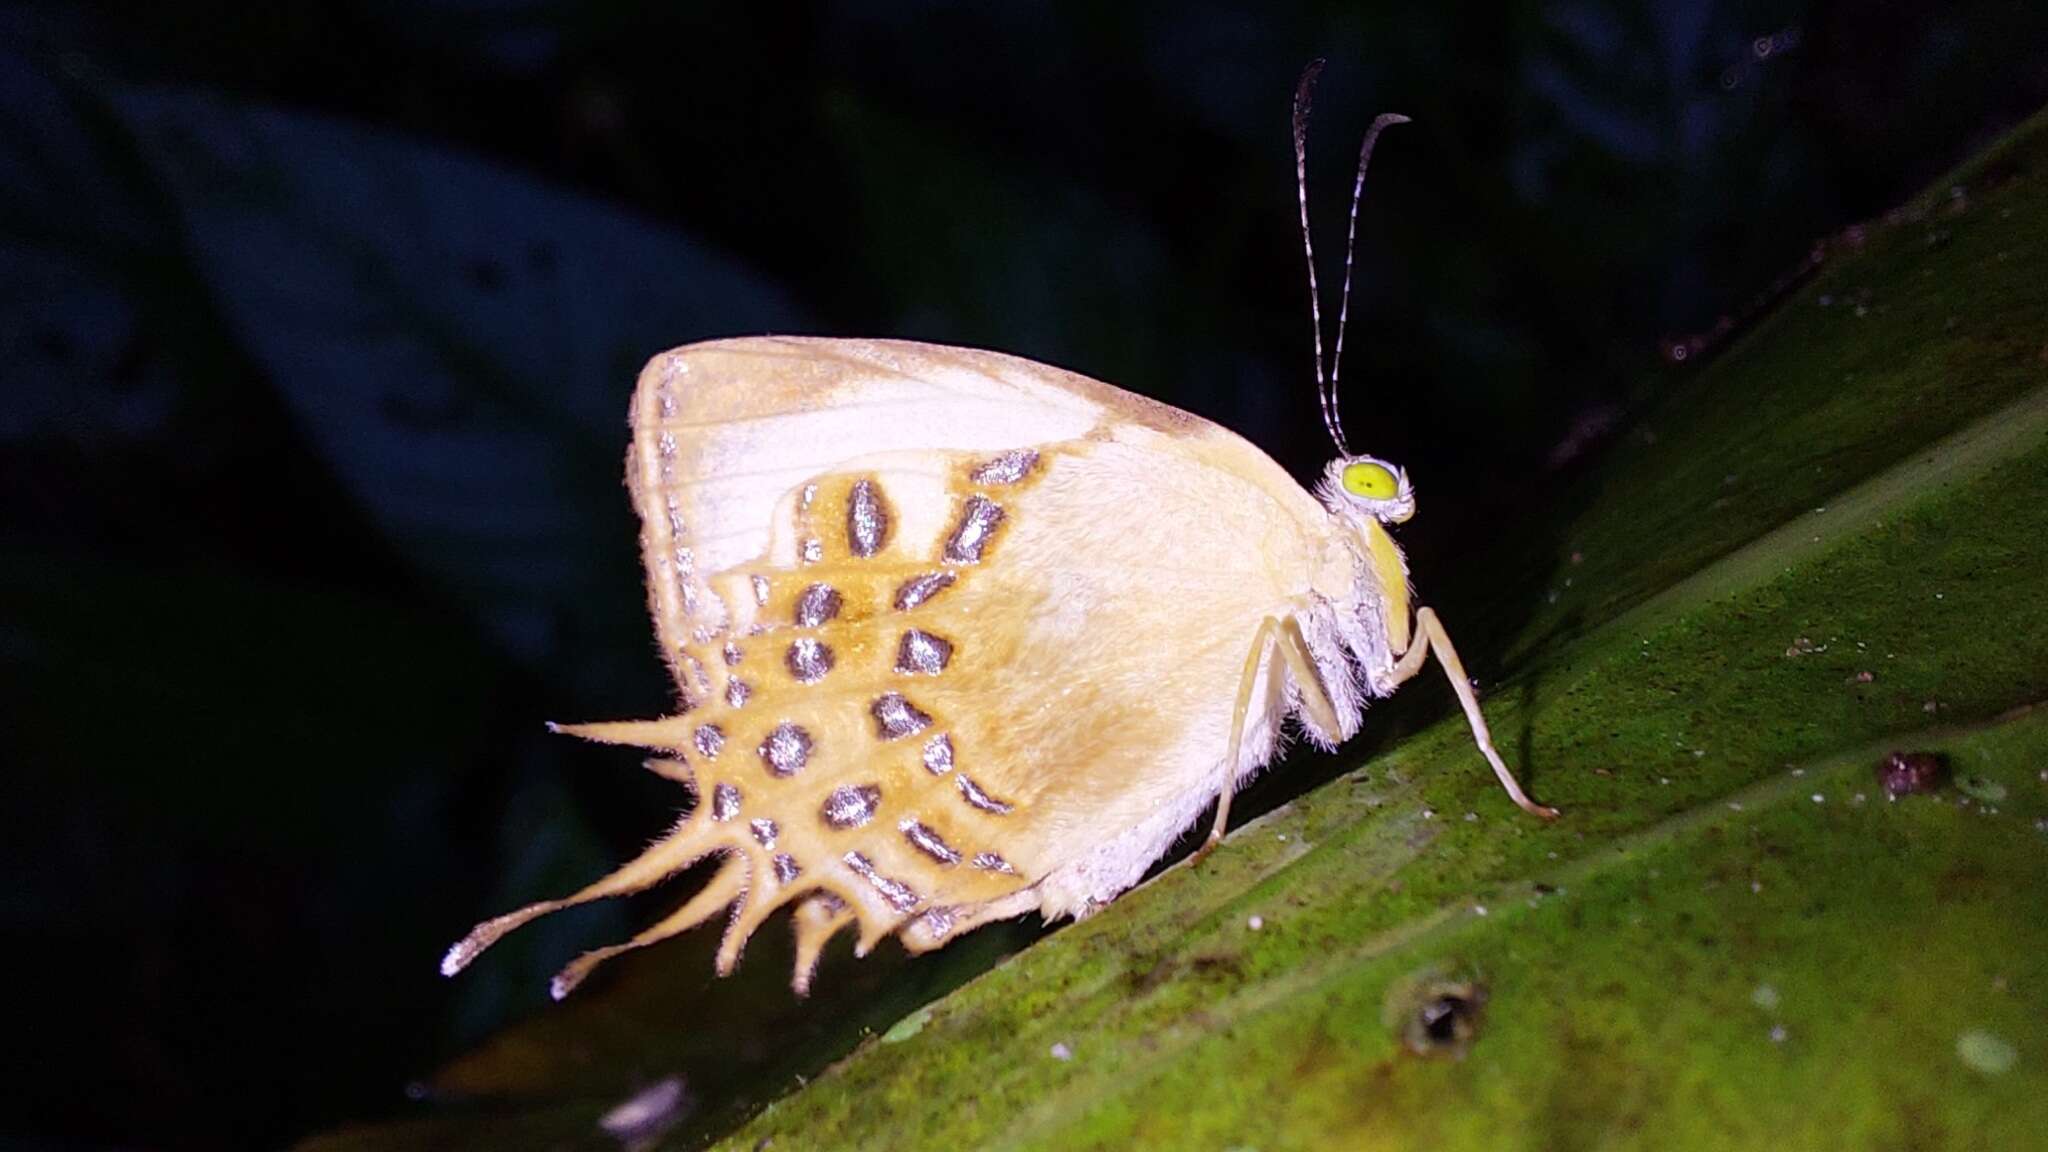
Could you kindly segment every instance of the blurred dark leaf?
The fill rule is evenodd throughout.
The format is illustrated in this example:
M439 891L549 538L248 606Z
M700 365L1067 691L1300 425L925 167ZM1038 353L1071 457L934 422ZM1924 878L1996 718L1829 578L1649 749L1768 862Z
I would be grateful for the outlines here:
M618 604L619 568L589 562L630 531L615 490L624 399L640 363L656 351L693 339L760 329L790 315L777 292L727 260L662 228L551 190L493 167L367 130L173 91L141 89L119 93L114 104L180 208L200 266L234 324L281 391L316 449L406 555L450 584L509 649L532 663L560 654L561 633L616 642L638 626L637 604Z

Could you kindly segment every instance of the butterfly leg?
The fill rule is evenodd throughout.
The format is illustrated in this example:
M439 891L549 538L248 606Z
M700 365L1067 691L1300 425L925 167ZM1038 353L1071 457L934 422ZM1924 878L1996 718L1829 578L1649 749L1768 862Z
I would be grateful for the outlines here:
M1189 858L1189 865L1193 866L1210 853L1221 841L1227 826L1235 773L1240 753L1243 731L1261 665L1265 662L1268 646L1274 640L1278 625L1277 618L1267 617L1260 624L1244 663L1234 709L1228 744L1228 753L1222 764L1223 777L1218 797L1215 816L1210 833L1203 843Z
M1394 683L1399 684L1414 676L1420 669L1427 655L1433 652L1446 674L1466 716L1476 744L1493 769L1501 785L1520 808L1548 821L1560 815L1556 809L1535 803L1526 795L1494 746L1488 727L1460 658L1434 611L1427 607L1419 607L1415 614L1415 639L1394 668Z
M1268 617L1261 623L1245 662L1233 715L1227 756L1223 763L1224 778L1220 787L1216 813L1209 836L1189 860L1192 865L1219 845L1227 828L1234 783L1242 753L1242 738L1261 667L1266 663L1269 643L1277 649L1298 692L1301 709L1316 728L1338 740L1343 728L1316 672L1306 638L1294 618Z

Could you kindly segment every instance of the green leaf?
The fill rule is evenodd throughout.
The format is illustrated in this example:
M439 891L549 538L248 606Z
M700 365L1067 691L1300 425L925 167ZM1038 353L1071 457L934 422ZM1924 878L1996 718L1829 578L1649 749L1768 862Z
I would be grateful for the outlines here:
M699 994L708 941L637 962L587 1002L514 1030L439 1078L440 1091L487 1096L489 1111L438 1109L403 1125L333 1135L315 1147L617 1147L595 1119L642 1084L680 1072L703 1102L662 1145L772 1148L2015 1147L2048 1128L2048 717L2028 706L2048 695L2048 277L2048 115L1900 212L1833 246L1821 273L1713 364L1662 398L1592 476L1558 494L1557 520L1473 565L1479 573L1552 573L1542 608L1513 628L1493 623L1513 672L1488 694L1488 716L1537 797L1566 811L1544 827L1505 802L1454 716L1242 827L1199 867L1179 866L921 1008L903 989L949 985L1008 941L984 932L872 984L886 965L830 962L823 980L853 989L807 1017L756 982ZM1970 787L1888 799L1876 771L1891 751L1941 752ZM879 1033L794 1092L789 1077L842 1053L855 1026ZM749 956L747 971L779 977L781 956Z

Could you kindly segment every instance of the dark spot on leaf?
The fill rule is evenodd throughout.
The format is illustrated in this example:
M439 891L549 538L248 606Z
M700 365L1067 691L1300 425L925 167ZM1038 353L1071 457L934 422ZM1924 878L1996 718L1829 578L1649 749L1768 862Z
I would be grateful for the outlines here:
M1879 765L1877 771L1879 784L1889 796L1895 797L1906 794L1931 792L1939 789L1948 778L1949 768L1946 757L1936 752L1909 752L1901 751L1890 754Z
M1191 968L1194 973L1206 979L1241 981L1244 971L1242 959L1236 953L1206 953L1192 957Z
M1125 969L1124 983L1133 994L1146 993L1167 982L1179 969L1178 963L1170 958L1136 962Z
M1471 1022L1477 1007L1472 1001L1457 995L1445 994L1425 1003L1419 1011L1417 1022L1420 1036L1432 1047L1442 1047L1456 1043L1468 1036L1471 1030Z
M1474 981L1445 979L1434 975L1403 982L1388 994L1387 1017L1404 1047L1417 1056L1435 1059L1462 1060L1479 1036L1487 991L1484 985Z

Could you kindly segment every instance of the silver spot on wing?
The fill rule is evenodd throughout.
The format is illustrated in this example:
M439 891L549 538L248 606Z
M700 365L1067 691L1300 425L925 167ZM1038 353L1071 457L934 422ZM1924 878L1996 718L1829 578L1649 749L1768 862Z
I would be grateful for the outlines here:
M1017 483L1030 473L1039 461L1039 453L1030 449L1016 449L1002 454L983 463L972 472L971 478L974 483L986 485L1004 485Z
M881 790L875 785L842 785L831 792L826 798L821 808L821 815L830 826L843 830L863 826L872 820L881 800Z
M724 746L725 736L721 728L714 724L706 724L698 727L694 733L693 740L697 751L707 759L716 758Z
M931 725L932 718L912 704L900 693L891 692L878 697L871 706L871 712L877 724L877 734L881 739L894 740L920 732Z
M945 545L944 557L947 562L965 564L979 562L996 529L1004 518L1003 508L978 494L967 497L959 522Z
M954 749L949 734L941 733L930 738L924 746L922 753L922 761L927 770L935 775L943 775L954 767Z
M949 935L955 924L954 909L947 907L935 907L926 911L920 918L926 932L935 940L943 939Z
M784 853L773 856L772 864L775 877L778 883L787 884L796 879L801 874L802 869L791 855Z
M962 774L956 777L961 792L965 800L975 808L995 814L1006 814L1012 811L1012 805L994 798L985 792L968 775Z
M715 787L712 799L711 818L716 822L727 822L739 814L741 803L741 793L737 787L729 783L720 783Z
M855 556L864 558L873 556L885 544L889 528L889 520L873 482L867 479L855 481L850 492L847 515L847 535L849 547Z
M692 550L685 546L676 546L672 554L672 571L677 591L686 612L694 614L697 606L697 592L693 578L694 558Z
M759 574L750 576L750 581L754 597L758 606L766 606L770 593L770 585L767 579Z
M728 667L738 666L742 660L742 651L736 643L728 641L724 645L722 651L723 660Z
M979 852L972 858L971 863L975 868L1005 874L1013 874L1015 869L1001 856L992 852Z
M728 707L735 709L743 708L751 694L751 685L743 679L736 677L731 677L727 682L725 696Z
M869 858L858 852L848 852L841 858L847 867L867 880L888 903L899 912L907 912L915 908L920 899L916 892L898 880L884 876L877 872Z
M759 755L774 775L783 777L792 776L803 769L813 748L812 738L805 728L790 722L783 722L771 731L759 747Z
M813 628L821 626L837 616L843 603L840 593L830 586L822 583L814 583L805 588L796 601L794 613L795 623L801 627Z
M950 865L958 863L961 858L960 853L945 842L939 834L928 826L914 819L906 819L899 824L899 829L911 844L941 864Z
M804 563L813 564L821 562L823 557L823 551L822 542L816 537L804 539L801 548L801 558Z
M917 607L954 583L956 577L950 572L933 572L910 578L899 587L893 603L898 611L908 611Z
M775 847L779 829L774 819L758 818L750 821L749 827L756 841L765 849L772 851Z
M810 637L802 637L790 643L786 656L786 664L791 675L801 683L813 683L823 678L833 668L834 656L831 649L818 639Z
M895 666L896 671L902 674L938 675L949 662L953 647L949 641L922 630L912 629L902 634Z

